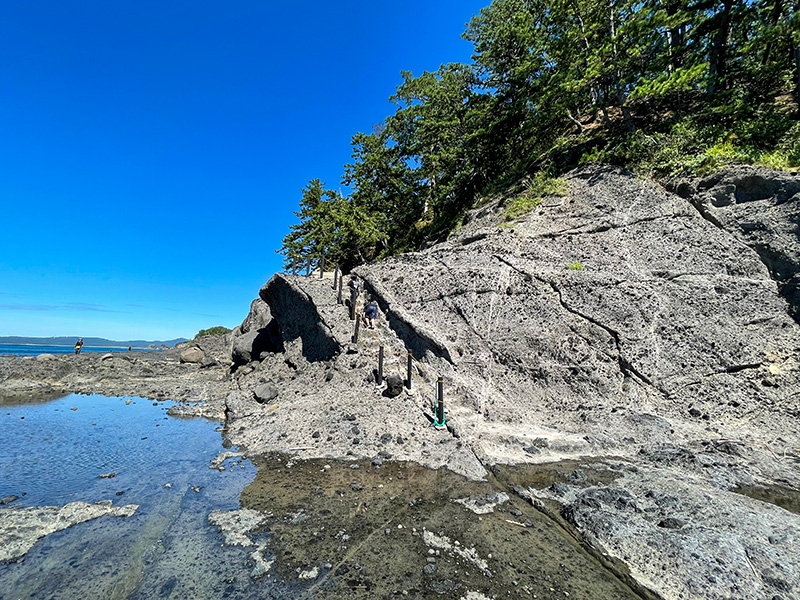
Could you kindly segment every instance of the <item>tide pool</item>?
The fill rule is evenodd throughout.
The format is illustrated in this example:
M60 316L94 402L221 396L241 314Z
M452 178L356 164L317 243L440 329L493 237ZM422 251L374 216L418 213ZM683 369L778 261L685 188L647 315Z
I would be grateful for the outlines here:
M216 528L209 525L208 516L212 510L237 510L242 489L254 479L256 469L247 459L229 458L221 471L209 464L224 449L219 423L198 419L180 419L166 416L169 402L157 403L140 398L70 395L45 402L25 401L0 404L0 425L6 436L6 447L0 455L0 497L20 496L1 509L5 511L38 506L60 506L75 501L95 502L112 499L114 506L134 504L140 506L131 518L104 516L43 537L19 561L0 564L0 597L9 599L214 598L288 597L267 581L252 581L247 548L225 546Z

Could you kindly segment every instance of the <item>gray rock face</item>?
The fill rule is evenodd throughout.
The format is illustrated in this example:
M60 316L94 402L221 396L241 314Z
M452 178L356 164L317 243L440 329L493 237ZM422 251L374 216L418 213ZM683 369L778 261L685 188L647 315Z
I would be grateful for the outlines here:
M706 218L754 250L759 256L779 285L779 290L790 304L794 318L800 322L800 239L797 234L800 221L800 175L776 172L766 168L744 166L729 168L696 182L696 187L682 190L690 200Z
M268 305L261 298L257 298L252 301L249 313L241 325L241 333L247 333L254 330L266 329L271 323L273 318Z
M242 365L259 360L263 352L283 352L282 342L277 324L270 312L268 305L258 297L251 304L250 312L241 325L234 330L232 337L231 357L235 365Z
M301 351L303 358L309 362L317 362L331 359L340 351L341 345L321 318L313 300L305 291L294 284L289 277L277 274L260 289L260 298L268 304L272 315L278 321L283 342L288 344L296 340L301 341Z
M278 397L279 391L276 387L268 383L264 383L257 386L254 391L256 399L261 403L269 403Z
M663 469L637 473L628 472L611 486L572 489L563 512L564 516L581 530L593 546L612 556L622 559L631 567L634 577L667 598L687 598L696 595L713 600L736 597L751 600L780 597L795 598L800 574L800 560L795 553L789 553L787 545L800 538L800 517L777 507L710 486L705 478L670 467ZM539 491L541 497L555 497L546 491Z

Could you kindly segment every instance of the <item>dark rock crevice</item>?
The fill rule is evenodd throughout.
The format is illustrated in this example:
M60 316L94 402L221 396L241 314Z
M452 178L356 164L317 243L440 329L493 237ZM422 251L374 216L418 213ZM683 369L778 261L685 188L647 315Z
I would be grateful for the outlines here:
M638 219L630 222L614 224L612 223L606 223L598 226L586 228L575 228L564 230L539 234L538 238L551 239L566 235L589 235L607 232L613 230L619 230L645 223L663 220L673 220L677 218L685 218L687 215L657 215L655 216Z

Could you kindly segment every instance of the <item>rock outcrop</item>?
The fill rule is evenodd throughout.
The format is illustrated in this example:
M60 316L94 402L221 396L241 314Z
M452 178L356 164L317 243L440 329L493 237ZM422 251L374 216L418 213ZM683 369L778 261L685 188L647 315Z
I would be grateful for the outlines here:
M394 457L479 477L495 464L554 461L566 458L618 456L625 460L610 486L571 482L553 490L515 487L544 511L540 498L559 500L565 517L599 553L623 561L639 584L665 597L746 598L793 597L800 562L777 537L777 531L798 532L800 516L733 492L741 485L800 485L800 365L800 327L793 317L796 306L798 176L737 169L698 182L677 184L675 194L616 168L591 165L568 174L566 195L547 198L528 216L509 224L502 201L490 201L471 212L450 239L422 251L394 257L355 270L381 309L377 330L362 331L357 342L345 307L338 304L330 279L276 275L260 291L283 349L264 353L234 371L237 390L226 399L229 439L255 453L288 449L302 456ZM391 398L376 383L377 347L384 346L387 374L406 381L407 354L412 353L412 389ZM438 378L443 380L448 429L431 427ZM724 568L717 567L718 544L725 544ZM719 508L711 519L703 506ZM694 569L689 577L681 574L690 562ZM656 573L652 565L674 565Z

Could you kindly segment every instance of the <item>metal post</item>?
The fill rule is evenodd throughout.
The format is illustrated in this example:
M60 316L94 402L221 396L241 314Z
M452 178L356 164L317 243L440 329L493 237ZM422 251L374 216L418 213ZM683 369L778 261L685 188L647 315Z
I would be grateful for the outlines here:
M351 294L350 303L350 320L352 320L356 319L356 312L357 298L353 299L353 294Z
M318 266L320 271L319 278L322 280L325 267L325 257L323 254L319 260Z
M332 285L332 289L336 290L337 286L337 281L339 274L339 269L337 264L335 267Z
M307 278L310 274L312 265L312 260L314 259L309 258L306 267L306 276Z
M358 343L359 335L360 323L360 319L356 319L355 324L354 335L353 333L352 341L353 345Z
M409 350L407 360L407 374L406 385L407 389L411 390L412 370L412 365L413 355Z
M343 274L339 277L338 288L338 292L337 303L340 305L344 304L343 303Z
M442 426L445 424L444 419L443 383L443 378L440 376L437 381L437 401L436 416L434 424L437 426Z
M378 366L377 377L377 385L382 385L383 379L384 350L384 346L380 345L379 348Z

